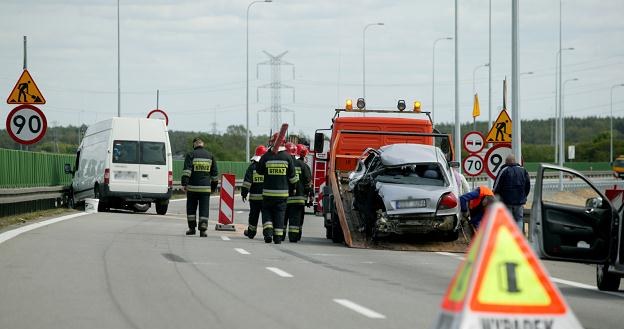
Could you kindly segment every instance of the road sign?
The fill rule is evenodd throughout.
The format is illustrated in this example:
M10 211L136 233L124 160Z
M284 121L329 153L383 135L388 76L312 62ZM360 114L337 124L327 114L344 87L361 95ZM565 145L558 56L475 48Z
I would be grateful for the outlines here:
M25 69L22 74L19 78L15 86L12 90L7 99L7 104L44 104L46 103L45 99L36 84L29 72Z
M216 225L215 229L221 231L235 231L235 228L233 224L234 216L235 175L229 174L222 174L220 194L219 213L218 219L219 223Z
M465 261L459 267L445 294L441 306L441 311L434 328L552 328L556 329L567 328L582 328L561 294L548 276L543 266L525 239L506 207L501 203L496 203L486 212L483 223L473 241Z
M498 173L504 164L505 160L508 155L513 153L510 144L498 144L493 147L489 149L485 157L485 168L486 172L491 179L496 179Z
M483 159L479 155L475 154L471 154L463 160L462 164L462 168L464 173L469 176L478 176L483 172L484 168Z
M506 110L503 109L500 113L490 130L486 136L485 140L490 143L511 143L512 139L512 122Z
M43 112L33 105L24 104L16 107L8 114L6 121L6 129L11 138L18 143L25 145L33 144L41 140L45 135L47 128L47 120Z
M147 118L158 119L165 120L166 125L168 126L168 116L163 110L159 109L154 109L148 113Z
M472 131L464 135L463 142L463 146L466 151L470 153L477 153L481 151L485 146L484 137L480 132L476 131Z

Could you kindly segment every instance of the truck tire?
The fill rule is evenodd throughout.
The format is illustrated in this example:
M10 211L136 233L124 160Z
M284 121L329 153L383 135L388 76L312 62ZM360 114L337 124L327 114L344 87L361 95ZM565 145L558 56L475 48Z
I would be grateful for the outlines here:
M342 230L338 216L335 212L332 212L331 223L331 228L332 234L331 238L334 243L339 243L344 242L344 238Z
M442 240L445 242L449 242L456 241L459 237L459 231L458 231L452 230L454 231L445 232L443 233Z
M332 239L332 228L330 227L325 227L326 233L326 238L328 239Z
M168 203L163 203L157 202L155 203L156 213L159 215L164 215L167 213L168 207Z
M608 272L608 264L600 264L596 266L596 278L597 286L599 290L608 291L618 291L621 279L619 275Z
M75 209L76 205L74 193L73 188L70 188L67 198L67 207L70 209Z

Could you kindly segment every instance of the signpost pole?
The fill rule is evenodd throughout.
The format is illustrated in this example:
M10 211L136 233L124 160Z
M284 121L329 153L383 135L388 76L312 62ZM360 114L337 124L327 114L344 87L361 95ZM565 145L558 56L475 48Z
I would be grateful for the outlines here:
M23 65L23 69L26 70L27 68L27 36L23 36L23 47L24 51L23 52L23 61L24 59Z

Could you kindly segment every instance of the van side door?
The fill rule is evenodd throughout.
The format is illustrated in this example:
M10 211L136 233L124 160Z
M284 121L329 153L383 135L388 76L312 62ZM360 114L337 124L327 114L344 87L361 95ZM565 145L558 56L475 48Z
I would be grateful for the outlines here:
M551 165L541 164L538 168L537 175L534 186L529 236L531 244L541 258L566 261L602 264L609 262L614 259L617 240L617 227L619 220L617 212L609 201L599 189L580 173L571 169ZM560 186L560 176L562 185Z

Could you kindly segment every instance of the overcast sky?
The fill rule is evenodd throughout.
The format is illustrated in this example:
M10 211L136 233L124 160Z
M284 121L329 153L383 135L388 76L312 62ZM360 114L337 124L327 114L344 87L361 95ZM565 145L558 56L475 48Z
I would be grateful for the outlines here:
M276 54L288 51L284 58L296 68L294 78L290 67L282 67L283 82L295 88L295 103L289 90L282 92L282 105L295 111L296 123L288 112L283 115L294 130L311 134L315 129L328 127L335 107L342 106L346 98L356 99L362 95L362 31L365 24L383 22L385 26L371 26L366 33L366 89L368 108L395 108L397 99L420 100L425 110L431 108L432 68L432 44L436 38L454 35L454 1L328 0L276 0L272 3L254 3L250 13L250 128L255 134L268 133L271 115L257 111L270 107L270 90L261 90L257 102L256 87L270 82L270 67L262 67L256 79L256 64L268 60L263 50ZM156 107L156 90L160 88L160 108L169 113L171 129L178 130L211 131L216 117L218 131L222 131L230 124L245 124L245 12L250 1L226 0L121 0L121 79L123 116L143 116ZM22 71L22 35L28 35L28 67L48 103L42 107L50 123L67 124L91 123L117 115L117 28L115 0L1 0L0 5L0 97L6 97ZM609 116L611 85L624 82L624 0L564 0L563 5L563 47L575 47L574 51L564 51L563 79L579 78L565 86L565 112L572 116ZM523 75L521 81L521 118L548 118L554 114L555 64L558 47L559 0L523 0L520 4L520 72L533 71L534 75ZM488 62L488 0L462 0L459 9L460 108L462 121L471 121L473 68ZM492 94L495 114L502 103L502 80L511 74L511 1L493 1ZM436 48L436 122L454 121L453 66L453 41L440 41ZM477 71L476 86L481 102L482 120L487 120L488 75L486 67ZM617 116L624 115L624 88L614 90L614 111ZM2 122L12 106L5 106Z

